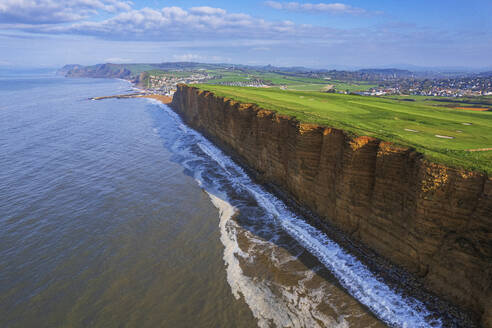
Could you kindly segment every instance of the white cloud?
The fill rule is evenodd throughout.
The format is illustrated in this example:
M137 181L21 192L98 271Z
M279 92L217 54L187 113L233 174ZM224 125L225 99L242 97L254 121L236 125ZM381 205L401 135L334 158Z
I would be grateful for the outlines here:
M250 51L255 51L253 52L260 51L269 51L272 49L268 47L255 47L250 49L252 50Z
M109 63L130 63L134 61L132 59L124 58L114 57L110 57L112 58L108 58L104 59L104 62Z
M173 59L178 61L189 62L202 60L204 58L201 56L196 54L186 53L188 54L173 55Z
M172 56L173 60L184 62L207 62L211 63L224 62L230 62L232 58L228 58L220 56L207 56L191 53L186 53L184 54L180 54L174 55Z
M267 1L264 4L274 9L281 10L297 11L318 12L324 12L334 14L353 14L355 15L368 13L368 11L364 9L355 7L341 3L309 3L289 2Z
M114 13L131 9L131 1L109 0L2 0L0 3L0 22L5 23L44 24L50 24L79 21L93 15L95 15L100 11Z
M212 40L216 39L227 40L265 39L269 40L293 38L339 37L341 32L335 29L298 24L291 21L270 21L242 13L229 13L225 9L206 6L194 7L187 9L175 6L158 9L151 8L133 9L130 1L122 0L0 0L0 28L6 30L21 31L35 34L56 35L79 35L92 36L109 40L129 40L142 41L146 40L161 41L184 40ZM103 12L114 14L108 18L98 20L98 15ZM292 2L283 4L294 8L296 3ZM278 2L271 2L272 6L283 5ZM309 4L304 4L302 8L308 8Z
M4 60L1 60L0 58L0 66L13 66L12 62Z
M205 6L201 6L203 7L194 7L190 8L190 11L191 13L201 15L199 14L208 15L224 15L226 14L226 10L220 8L216 8Z
M441 32L425 31L413 28L394 29L378 26L354 29L338 29L321 26L298 24L291 21L270 21L242 13L230 13L221 8L205 7L195 7L188 9L175 6L158 9L147 8L123 10L106 19L98 20L91 16L91 20L86 19L74 22L42 24L38 21L21 23L17 22L11 23L1 21L0 28L5 32L14 32L13 38L48 36L64 37L68 35L73 39L75 35L112 41L171 42L177 47L176 42L186 42L186 46L180 47L185 54L177 54L184 60L205 60L191 57L197 48L206 47L215 49L207 52L219 51L225 54L230 48L247 47L250 40L254 41L253 47L275 48L275 42L284 42L295 45L313 42L342 47L353 44L367 43L374 47L381 44L387 45L391 43L422 44L427 43L434 44L439 40L444 43L457 38ZM105 8L109 10L126 7L129 3L116 0L72 0L64 2L64 5L71 4L72 8L76 5L86 8ZM273 6L287 6L313 10L313 4L308 4L271 2ZM349 8L345 5L323 4L332 10L357 12L355 8ZM13 0L0 0L0 16L3 8ZM37 0L37 3L49 3L55 6L62 6L52 0ZM255 55L269 52L265 49L255 49ZM29 0L19 0L20 4ZM118 56L108 55L102 58ZM138 58L132 55L127 58ZM103 6L114 6L109 8Z
M243 13L228 13L221 8L203 7L195 7L188 10L178 7L165 7L161 9L144 8L137 10L131 10L120 13L108 19L100 21L81 21L70 24L32 25L16 26L16 28L31 32L59 34L69 34L90 35L109 39L154 40L210 39L215 37L228 38L275 38L287 35L308 35L307 27L297 25L290 21L274 22L259 19Z

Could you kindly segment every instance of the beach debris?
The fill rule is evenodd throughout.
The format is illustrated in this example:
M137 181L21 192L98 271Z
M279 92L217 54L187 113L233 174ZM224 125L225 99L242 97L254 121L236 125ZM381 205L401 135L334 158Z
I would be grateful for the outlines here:
M452 139L456 138L451 136L438 135L436 134L435 136L439 138Z
M467 125L468 126L473 124L471 123L462 123L463 125Z
M405 128L404 130L410 132L415 132L416 133L420 131L417 130Z

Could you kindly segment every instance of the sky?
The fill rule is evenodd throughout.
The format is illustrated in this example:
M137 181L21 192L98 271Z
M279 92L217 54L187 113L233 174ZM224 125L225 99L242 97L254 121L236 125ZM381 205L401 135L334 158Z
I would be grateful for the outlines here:
M492 0L419 0L323 1L317 0L267 1L257 0L213 1L199 0L183 1L147 0L0 0L0 67L60 67L66 64L78 64L186 61L256 65L301 66L316 68L420 67L457 67L481 70L492 68Z

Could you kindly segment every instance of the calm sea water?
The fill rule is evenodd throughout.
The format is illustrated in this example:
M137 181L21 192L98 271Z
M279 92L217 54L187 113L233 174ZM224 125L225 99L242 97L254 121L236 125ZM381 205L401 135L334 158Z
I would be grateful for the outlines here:
M375 278L366 268L337 245L289 211L280 201L257 185L233 162L199 134L185 126L167 106L143 99L91 101L86 98L126 92L131 86L125 81L96 79L68 79L47 75L0 77L0 327L383 327L387 324L402 327L439 327L440 319L430 319L424 307L416 301L404 299Z

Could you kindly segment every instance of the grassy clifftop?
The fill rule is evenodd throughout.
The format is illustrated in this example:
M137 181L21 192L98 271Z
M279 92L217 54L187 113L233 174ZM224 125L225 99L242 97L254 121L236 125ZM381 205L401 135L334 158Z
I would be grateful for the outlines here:
M492 147L492 111L475 111L439 106L431 102L422 101L414 102L363 96L332 94L316 92L290 91L268 88L231 87L227 86L201 84L193 86L212 92L218 96L229 98L246 103L253 103L263 108L273 110L278 113L295 117L303 122L312 123L338 128L357 135L365 135L375 137L401 145L414 148L425 155L430 160L451 166L487 172L489 176L492 175L492 150L484 150Z

